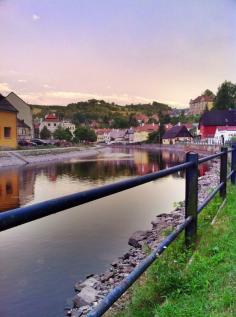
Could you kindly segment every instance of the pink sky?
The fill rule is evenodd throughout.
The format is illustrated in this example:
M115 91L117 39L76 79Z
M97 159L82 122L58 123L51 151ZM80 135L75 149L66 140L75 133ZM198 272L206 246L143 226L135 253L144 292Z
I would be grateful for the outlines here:
M72 102L94 98L116 102L120 104L158 101L181 107L188 107L189 100L200 94L207 88L216 92L219 84L226 80L236 82L236 24L235 20L236 2L232 0L210 0L206 1L192 0L174 0L170 1L158 0L103 0L99 1L91 0L70 1L0 0L0 36L1 40L0 59L0 92L6 94L13 90L28 102L40 104L56 104L65 105Z

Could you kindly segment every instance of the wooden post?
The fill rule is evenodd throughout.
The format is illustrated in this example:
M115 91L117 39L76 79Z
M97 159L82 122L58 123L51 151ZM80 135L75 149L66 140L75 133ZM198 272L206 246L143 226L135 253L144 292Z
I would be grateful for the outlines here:
M193 152L188 152L186 155L186 161L188 162L192 162L195 164L186 169L186 181L185 204L185 218L186 218L192 215L193 219L190 224L186 227L185 232L185 243L187 247L195 243L196 242L197 234L197 219L198 197L198 154Z
M228 154L227 151L227 147L221 147L221 152L225 152L223 153L225 154L221 155L220 166L220 183L224 183L223 187L220 190L220 195L224 200L226 197L227 179L227 158Z
M231 171L235 171L234 172L231 176L231 183L235 185L236 181L236 144L233 144L232 147L233 150L231 154Z

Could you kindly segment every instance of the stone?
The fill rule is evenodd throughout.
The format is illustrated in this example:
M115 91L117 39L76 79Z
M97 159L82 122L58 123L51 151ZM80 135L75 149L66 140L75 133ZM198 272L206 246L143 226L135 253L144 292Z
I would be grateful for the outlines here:
M94 287L98 282L99 284L98 280L93 277L91 277L87 279L83 282L78 282L76 283L74 288L75 288L76 291L80 291L85 287L87 286Z
M141 248L142 244L139 242L145 240L147 238L151 235L151 231L136 231L130 238L128 242L129 244L130 245L137 248Z
M103 275L102 275L100 279L101 279L101 282L103 282L107 281L114 276L114 272L107 272Z
M74 306L79 308L83 306L90 305L96 300L96 297L98 293L95 289L89 286L87 286L83 288L80 293L78 293L73 299Z

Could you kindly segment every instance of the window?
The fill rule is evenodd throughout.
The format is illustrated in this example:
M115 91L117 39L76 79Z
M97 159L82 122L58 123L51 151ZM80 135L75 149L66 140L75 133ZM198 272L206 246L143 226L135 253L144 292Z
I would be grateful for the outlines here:
M56 126L56 123L54 123L54 126Z
M11 128L9 127L4 127L4 137L6 138L10 138L11 136Z
M50 123L48 123L48 126L50 126Z

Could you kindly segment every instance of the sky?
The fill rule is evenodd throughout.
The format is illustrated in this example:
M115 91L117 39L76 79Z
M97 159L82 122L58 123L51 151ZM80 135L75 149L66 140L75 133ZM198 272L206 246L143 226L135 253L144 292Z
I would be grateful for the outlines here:
M148 103L154 100L181 108L187 107L191 98L195 98L207 88L215 92L220 84L225 80L236 81L236 0L85 0L0 0L0 91L4 96L13 90L27 102L35 104L64 105L73 102L95 98L115 102L119 104L138 103Z

